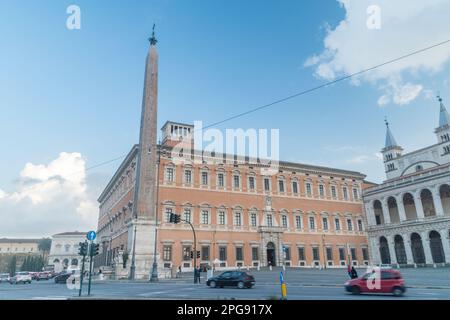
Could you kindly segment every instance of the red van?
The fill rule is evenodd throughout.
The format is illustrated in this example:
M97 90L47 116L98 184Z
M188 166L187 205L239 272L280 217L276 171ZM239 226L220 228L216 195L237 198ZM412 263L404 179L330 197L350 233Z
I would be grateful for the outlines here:
M350 280L345 283L345 287L346 291L353 294L368 293L390 293L396 296L402 296L406 291L405 283L403 278L398 270L390 269L380 269L379 271L366 274L360 278Z

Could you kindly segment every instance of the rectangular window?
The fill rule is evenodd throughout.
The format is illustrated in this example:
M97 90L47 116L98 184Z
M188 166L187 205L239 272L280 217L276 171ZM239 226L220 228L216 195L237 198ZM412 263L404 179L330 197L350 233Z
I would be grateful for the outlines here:
M209 260L210 247L208 246L202 246L201 249L201 260L205 261L208 260Z
M185 170L184 175L186 185L187 184L191 184L192 182L192 174L191 170Z
M163 247L163 257L164 261L171 261L172 259L172 246L166 245L164 246Z
M224 175L223 173L219 173L218 176L218 187L224 187Z
M268 178L264 178L264 190L266 191L270 191L270 180Z
M218 218L219 222L219 225L225 225L226 221L225 220L225 212L223 211L219 211L219 217L218 215L219 220Z
M315 228L315 219L314 217L310 217L309 220L309 224L310 230L314 230Z
M206 210L202 210L202 224L209 224L209 212Z
M273 219L271 214L268 214L266 218L267 220L267 226L271 227L272 225L273 227Z
M190 246L183 246L182 253L183 251L183 261L189 261L191 260L190 256L191 250L192 252L192 247Z
M288 226L287 216L283 215L282 218L282 224L283 228L287 228Z
M346 259L345 249L343 248L339 248L339 258L341 261L345 261Z
M219 260L220 260L224 262L227 260L227 247L219 247Z
M166 211L166 222L170 222L170 216L173 212L172 208L166 208L165 213Z
M354 200L358 200L359 198L358 190L357 188L353 188L353 198Z
M184 220L189 221L187 222L191 222L191 210L186 208L185 210L184 208Z
M295 180L292 184L293 193L296 194L298 194L298 184Z
M352 231L353 229L352 221L351 219L347 219L347 227L348 231Z
M240 177L238 175L234 175L234 187L235 189L239 189L240 187Z
M295 217L296 221L296 229L302 229L302 221L301 216L297 216Z
M251 215L251 225L252 227L256 227L257 225L257 214L253 213Z
M241 213L235 213L235 226L241 226Z
M249 190L254 190L255 188L255 178L253 177L249 177Z
M331 194L333 199L336 199L337 197L336 187L335 186L331 186Z
M322 223L323 221L323 230L328 230L328 220L327 218L323 218Z
M254 261L258 261L259 259L259 252L258 247L252 247L252 260Z
M206 172L202 172L202 185L208 185L208 173Z
M171 182L173 182L174 176L174 169L172 168L166 168L166 181Z
M289 260L287 261L291 260L290 249L289 247L284 247L284 250L285 260Z
M243 259L243 248L241 247L236 247L236 260L238 261L242 261Z
M338 231L342 228L340 226L340 222L339 218L335 218L335 230Z
M343 196L344 200L348 200L348 191L347 187L343 187Z
M324 187L323 185L319 185L319 193L320 197L324 198L323 197L325 196Z
M299 247L298 249L299 261L304 261L305 259L305 251L303 247Z
M362 220L358 220L358 229L359 231L363 231L363 225Z
M333 259L332 248L328 247L326 249L327 260L330 261L334 260Z
M307 196L312 196L312 192L311 185L310 183L306 183L306 192Z
M366 248L362 248L362 250L363 260L367 261L369 260L368 249Z
M351 255L352 261L356 261L357 259L357 255L356 250L355 248L351 248Z
M320 260L319 253L319 248L315 247L313 249L312 247L313 260L317 261Z
M279 191L280 193L284 193L284 182L283 180L279 180Z

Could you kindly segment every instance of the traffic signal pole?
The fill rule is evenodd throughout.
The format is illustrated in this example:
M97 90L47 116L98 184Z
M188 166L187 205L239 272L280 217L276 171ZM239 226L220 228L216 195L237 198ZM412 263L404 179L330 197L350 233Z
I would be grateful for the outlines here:
M94 244L92 240L91 240L89 248L90 264L89 269L89 273L88 290L88 296L90 296L91 283L92 271L92 267L94 252Z
M83 278L85 266L85 260L86 254L83 254L82 263L82 268L80 276L80 282L79 297L81 297L82 290ZM85 241L83 245L87 247L87 241ZM84 253L84 250L82 250L80 251Z
M193 232L194 242L194 253L193 257L194 261L194 284L198 283L197 282L197 269L196 271L197 265L197 250L196 243L197 245L196 236L195 230L191 222L186 220L182 220L184 219L180 220L182 221L189 224Z

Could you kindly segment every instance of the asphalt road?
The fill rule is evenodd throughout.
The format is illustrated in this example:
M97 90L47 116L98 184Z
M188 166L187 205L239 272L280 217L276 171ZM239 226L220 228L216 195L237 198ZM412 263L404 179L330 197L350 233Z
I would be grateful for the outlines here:
M450 300L450 269L414 269L402 270L408 289L406 295L399 298L388 295L364 295L356 296L346 293L342 285L348 279L345 270L296 270L286 270L288 300L371 300L385 299L392 300L414 299L437 300ZM252 272L255 276L257 284L253 289L210 288L205 285L204 281L200 284L194 285L190 274L184 274L181 279L165 280L156 283L121 281L94 281L91 290L92 298L105 299L257 299L276 299L280 297L279 270ZM79 297L77 289L69 290L65 284L56 284L51 280L20 285L0 284L0 299L70 299ZM83 284L84 297L87 292L87 284Z

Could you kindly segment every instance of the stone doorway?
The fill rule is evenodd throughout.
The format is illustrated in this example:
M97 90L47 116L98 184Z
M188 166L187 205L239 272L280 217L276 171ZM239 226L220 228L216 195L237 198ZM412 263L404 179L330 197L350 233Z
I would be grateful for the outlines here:
M276 266L276 257L275 246L273 242L269 242L267 245L267 265L270 266Z

